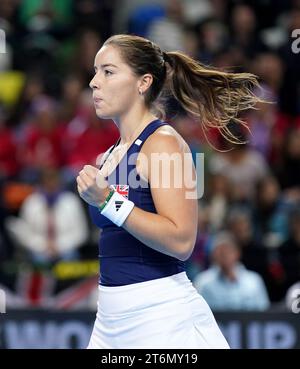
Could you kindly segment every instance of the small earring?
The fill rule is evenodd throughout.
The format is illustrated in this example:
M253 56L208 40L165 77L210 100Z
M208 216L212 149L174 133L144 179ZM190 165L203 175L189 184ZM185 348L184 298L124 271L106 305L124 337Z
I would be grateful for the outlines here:
M139 90L139 95L143 96L141 95L143 95L143 91L141 90Z

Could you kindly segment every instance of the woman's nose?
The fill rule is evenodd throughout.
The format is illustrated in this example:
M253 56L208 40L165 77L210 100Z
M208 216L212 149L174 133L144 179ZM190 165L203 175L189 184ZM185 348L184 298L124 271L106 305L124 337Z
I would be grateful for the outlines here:
M89 84L89 87L92 89L96 88L95 87L95 77L93 77Z
M99 88L99 83L96 79L96 75L95 75L90 82L89 85L91 89Z

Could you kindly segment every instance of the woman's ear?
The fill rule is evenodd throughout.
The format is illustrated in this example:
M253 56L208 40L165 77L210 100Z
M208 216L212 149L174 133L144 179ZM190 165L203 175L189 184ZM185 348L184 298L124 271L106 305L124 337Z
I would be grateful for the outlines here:
M138 90L141 95L145 94L150 87L153 81L153 78L151 74L145 74L140 78Z

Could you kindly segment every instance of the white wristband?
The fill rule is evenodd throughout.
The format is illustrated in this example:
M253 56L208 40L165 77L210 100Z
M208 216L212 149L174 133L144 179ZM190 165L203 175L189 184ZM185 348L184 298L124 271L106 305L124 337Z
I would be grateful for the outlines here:
M101 212L101 214L108 218L111 221L115 224L120 227L125 221L128 216L132 210L134 206L134 203L115 191L113 195L109 200L108 202L104 208Z

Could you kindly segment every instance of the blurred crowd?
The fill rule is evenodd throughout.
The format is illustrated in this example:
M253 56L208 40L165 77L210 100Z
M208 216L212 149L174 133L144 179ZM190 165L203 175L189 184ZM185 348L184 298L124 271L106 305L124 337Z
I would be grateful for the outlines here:
M300 281L300 53L292 47L292 31L300 28L300 0L258 0L167 0L158 2L115 0L0 0L0 28L5 34L5 51L0 53L0 288L6 291L8 303L14 307L88 307L88 297L94 293L97 280L97 247L99 232L90 222L86 207L76 192L75 178L84 164L96 165L98 156L115 143L120 134L113 122L96 117L88 84L94 73L94 57L105 39L116 32L137 34L149 38L166 51L181 50L204 63L227 71L255 73L262 86L254 92L270 103L257 105L256 109L241 116L251 130L232 125L229 129L247 144L237 145L226 142L217 131L203 132L200 124L187 115L175 101L169 100L167 106L167 119L187 141L193 154L204 153L204 195L199 201L198 235L194 251L187 265L187 272L199 292L207 299L213 310L263 310L277 306L285 308L287 292Z

